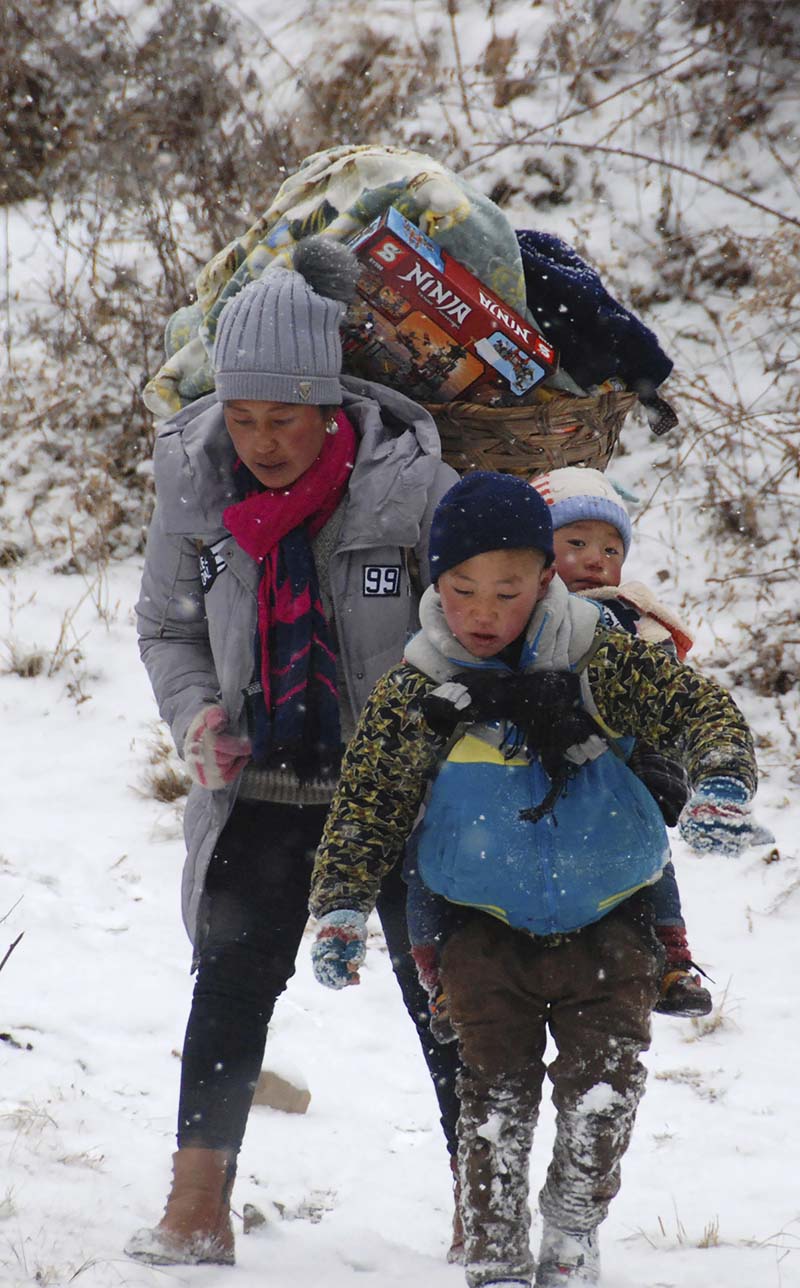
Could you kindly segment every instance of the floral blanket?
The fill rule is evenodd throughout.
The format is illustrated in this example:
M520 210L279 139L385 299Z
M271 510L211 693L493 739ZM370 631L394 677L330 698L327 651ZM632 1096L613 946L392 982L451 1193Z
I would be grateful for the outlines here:
M196 281L197 303L178 310L168 322L165 337L167 360L144 390L144 403L160 419L215 388L210 359L218 317L230 297L273 265L290 266L294 247L304 237L321 232L345 241L393 206L481 280L527 321L534 321L528 309L522 260L515 232L500 209L491 200L429 156L401 147L367 145L334 147L308 157L282 185L267 211L240 237L228 244L203 268ZM547 384L572 392L582 392L565 372L559 372Z

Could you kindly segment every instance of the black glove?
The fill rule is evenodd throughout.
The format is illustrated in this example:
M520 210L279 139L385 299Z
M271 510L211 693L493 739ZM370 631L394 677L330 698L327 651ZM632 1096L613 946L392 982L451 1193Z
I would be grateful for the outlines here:
M467 671L459 673L427 694L421 701L420 706L427 723L439 734L449 738L460 723L479 723L504 720L521 723L525 699L520 687L527 677L515 672L492 668L484 670Z
M494 669L462 671L454 675L452 682L463 687L470 696L469 720L507 719L520 725L541 718L545 708L581 708L580 677L570 671L539 671L527 673Z
M525 701L523 686L528 677L520 672L494 669L472 670L457 673L453 678L455 683L461 685L469 695L470 701L467 718L474 722L507 720L516 723L521 723L521 714Z
M565 752L600 732L598 727L583 705L579 675L573 672L559 671L539 671L522 676L525 715L522 721L526 744L529 750L538 754L547 773L552 778L561 773L565 762Z
M644 784L658 804L666 825L671 828L677 824L680 815L690 796L690 786L685 770L680 762L654 750L650 745L637 742L628 763L629 767Z
M539 756L547 773L552 777L564 765L564 752L598 733L598 727L583 707L579 674L564 671L513 672L493 669L462 671L423 698L420 706L429 725L443 736L451 736L459 724L506 720L520 729L520 741L531 753Z
M519 731L517 739L503 743L504 754L510 759L523 745L531 757L537 756L552 783L541 804L520 813L520 817L534 823L551 811L570 778L579 769L580 757L567 758L567 752L599 734L598 726L583 706L579 674L566 671L540 671L521 673L491 668L461 672L422 698L421 708L428 724L443 737L451 737L459 724L507 721Z

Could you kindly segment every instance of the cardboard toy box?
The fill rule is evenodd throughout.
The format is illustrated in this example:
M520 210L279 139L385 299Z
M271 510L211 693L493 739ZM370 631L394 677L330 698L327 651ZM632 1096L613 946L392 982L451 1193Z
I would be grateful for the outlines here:
M364 267L358 286L359 298L351 305L343 333L345 371L395 387L416 400L432 402L471 401L497 405L514 405L557 368L557 352L530 323L524 320L393 207L349 243Z

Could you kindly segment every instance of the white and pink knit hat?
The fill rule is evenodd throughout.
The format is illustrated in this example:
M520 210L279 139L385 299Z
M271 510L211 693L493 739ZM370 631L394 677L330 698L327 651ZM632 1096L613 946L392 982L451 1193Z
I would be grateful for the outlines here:
M617 529L623 542L624 554L627 558L632 537L631 523L620 496L612 485L600 471L589 467L572 466L555 469L531 479L531 484L542 496L550 508L554 531L573 522L592 520L605 521Z

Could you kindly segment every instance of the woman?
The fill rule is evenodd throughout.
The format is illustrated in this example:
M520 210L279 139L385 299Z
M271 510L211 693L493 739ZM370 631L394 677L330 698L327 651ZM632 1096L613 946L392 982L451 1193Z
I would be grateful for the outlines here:
M339 325L359 272L351 251L327 238L310 238L298 247L294 271L274 269L233 297L220 317L214 350L216 392L184 409L162 427L155 450L156 507L148 539L138 618L141 651L159 706L194 782L184 815L188 856L183 879L183 910L197 974L184 1048L172 1189L160 1225L136 1233L125 1248L129 1256L155 1264L233 1263L230 1193L274 1003L291 976L305 923L313 857L336 782L341 749L375 680L399 659L408 634L416 628L418 595L427 581L427 534L434 507L458 476L440 460L438 436L429 414L397 392L341 376ZM407 947L403 885L397 876L383 885L378 910L395 971L433 1077L451 1157L455 1152L455 1055L429 1039L426 1004Z

